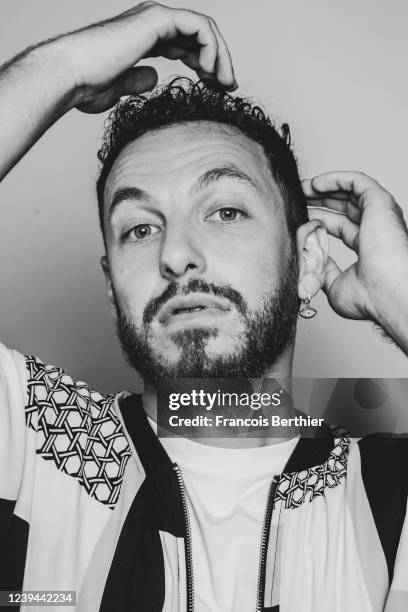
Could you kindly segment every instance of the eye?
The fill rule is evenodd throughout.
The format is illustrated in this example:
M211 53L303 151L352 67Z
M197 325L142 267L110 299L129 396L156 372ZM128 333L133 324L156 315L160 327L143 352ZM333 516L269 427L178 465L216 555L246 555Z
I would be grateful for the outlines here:
M138 225L134 227L127 233L127 237L134 240L139 242L145 240L160 231L159 227L148 223L144 223Z
M233 207L225 207L219 209L210 215L208 219L216 221L227 222L233 222L237 220L246 216L243 212Z

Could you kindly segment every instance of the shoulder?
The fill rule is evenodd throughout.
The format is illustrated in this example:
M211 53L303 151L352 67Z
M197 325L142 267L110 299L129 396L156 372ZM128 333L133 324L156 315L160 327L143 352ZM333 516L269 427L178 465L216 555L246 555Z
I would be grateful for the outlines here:
M7 423L12 420L11 429L27 440L37 458L52 463L61 471L77 479L89 495L106 504L110 505L117 500L126 464L132 453L117 408L118 396L100 393L83 381L74 380L63 368L43 363L38 357L22 355L15 351L11 351L0 344L0 400L3 394L6 400L1 408ZM17 446L23 450L22 442Z
M64 420L70 418L70 414L78 413L86 420L98 420L110 414L115 398L114 394L103 394L93 389L90 385L83 381L74 379L63 369L53 365L45 364L36 356L25 356L26 378L26 411L33 416L37 414L37 423L42 419L53 421L60 413L64 411ZM29 425L35 428L35 424L28 415Z

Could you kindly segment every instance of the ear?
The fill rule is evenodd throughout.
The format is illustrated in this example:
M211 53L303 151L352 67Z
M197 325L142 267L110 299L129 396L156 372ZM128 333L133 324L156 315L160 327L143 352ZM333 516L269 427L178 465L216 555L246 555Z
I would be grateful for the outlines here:
M309 296L314 296L324 284L325 274L328 257L328 237L327 232L319 220L311 220L297 229L297 243L299 263L298 295L301 300L305 300Z
M106 289L111 311L113 317L116 318L116 305L112 283L108 259L106 255L103 255L100 260L101 266L104 274L105 280Z

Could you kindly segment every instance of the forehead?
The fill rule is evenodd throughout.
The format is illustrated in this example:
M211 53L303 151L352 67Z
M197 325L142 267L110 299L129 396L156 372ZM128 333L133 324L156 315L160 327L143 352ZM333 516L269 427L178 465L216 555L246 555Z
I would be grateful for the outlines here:
M126 145L115 160L107 179L104 192L105 208L109 205L116 190L127 186L136 186L154 194L167 191L188 190L194 180L203 172L221 165L232 164L251 176L266 195L277 188L269 169L268 161L261 145L246 136L235 127L208 121L200 121L169 126L147 133Z

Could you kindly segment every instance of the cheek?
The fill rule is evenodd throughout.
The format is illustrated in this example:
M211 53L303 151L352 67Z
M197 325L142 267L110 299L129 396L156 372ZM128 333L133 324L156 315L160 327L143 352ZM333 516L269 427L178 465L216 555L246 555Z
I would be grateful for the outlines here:
M230 285L244 296L250 307L257 307L267 292L268 294L277 283L279 278L279 272L286 257L286 250L281 240L275 238L273 241L270 237L258 236L243 244L235 244L232 240L218 251L212 251L213 265L217 271L220 281Z
M118 302L132 321L136 323L141 323L145 307L148 302L157 293L157 289L155 279L156 276L146 262L140 262L126 258L115 258L111 264L112 283L116 298ZM156 286L156 293L154 290Z

